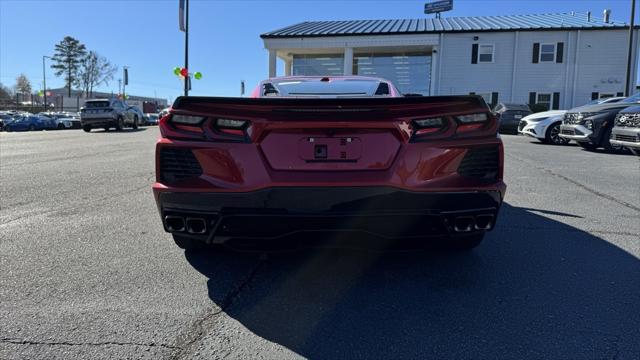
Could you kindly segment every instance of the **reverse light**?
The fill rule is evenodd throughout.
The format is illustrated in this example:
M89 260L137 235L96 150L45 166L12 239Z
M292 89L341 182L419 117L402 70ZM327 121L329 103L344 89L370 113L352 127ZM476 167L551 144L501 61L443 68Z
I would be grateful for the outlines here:
M228 119L220 118L216 120L216 125L218 128L235 129L242 129L247 123L248 122L244 120L240 120Z
M437 132L443 128L445 122L441 117L432 118L420 119L413 120L413 124L415 129L415 135L423 135Z
M461 123L466 124L475 123L479 123L484 122L488 120L488 118L486 113L477 113L473 114L461 115L456 116L456 119Z
M201 124L204 121L205 117L196 116L178 115L174 114L171 118L171 122L178 124L189 125L193 126Z

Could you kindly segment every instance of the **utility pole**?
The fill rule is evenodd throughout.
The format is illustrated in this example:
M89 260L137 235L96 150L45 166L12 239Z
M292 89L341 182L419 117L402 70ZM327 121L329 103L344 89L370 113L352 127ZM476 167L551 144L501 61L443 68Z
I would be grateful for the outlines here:
M189 0L185 0L185 66L184 64L185 69L189 70L188 63L188 42L189 20ZM188 96L189 89L190 75L187 73L184 80L185 81L184 86L184 96Z
M628 43L628 52L626 73L625 92L625 96L630 96L631 94L630 87L631 89L631 71L632 63L633 41L634 26L635 12L635 4L636 0L631 0L631 14L629 30Z
M44 98L44 103L45 111L48 110L47 101L47 96L46 81L45 62L45 58L52 58L43 54L42 60L43 70L43 78Z

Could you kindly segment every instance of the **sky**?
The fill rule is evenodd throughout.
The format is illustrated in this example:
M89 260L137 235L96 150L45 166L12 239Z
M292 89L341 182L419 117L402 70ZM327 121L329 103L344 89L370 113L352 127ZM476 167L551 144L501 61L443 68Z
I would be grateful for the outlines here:
M18 75L23 72L31 80L33 89L42 89L42 55L53 55L54 45L67 36L72 36L120 67L115 79L97 90L117 93L122 66L129 66L129 84L126 91L130 94L165 98L171 101L182 93L183 84L173 73L173 67L184 65L184 33L178 30L178 0L76 0L70 1L0 0L0 82L6 86L13 86ZM252 1L190 0L189 67L191 72L200 71L203 75L202 80L193 80L190 95L239 96L240 81L245 79L248 93L261 80L268 76L268 55L259 34L304 21L325 20L420 18L432 15L423 15L424 1L350 1L328 0ZM605 7L612 10L611 20L629 22L631 0L454 0L454 10L443 14L448 17L461 16L525 14L591 11L594 16L601 16ZM64 79L55 77L47 59L47 88L64 87ZM640 12L636 8L636 24Z

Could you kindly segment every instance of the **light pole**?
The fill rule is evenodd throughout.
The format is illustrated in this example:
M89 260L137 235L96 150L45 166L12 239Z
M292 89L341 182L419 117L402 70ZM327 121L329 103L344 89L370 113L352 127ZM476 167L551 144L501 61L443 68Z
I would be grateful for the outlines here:
M185 0L185 64L184 68L189 70L188 63L188 46L189 12L189 0ZM188 73L186 77L185 75L184 92L184 96L188 96L190 81L189 75Z
M633 43L634 22L635 14L635 4L636 0L631 0L631 15L629 28L628 45L628 53L626 74L625 91L625 96L630 96L632 91L630 91L631 83L631 74Z
M44 98L44 102L45 110L48 110L47 99L46 81L45 62L45 58L47 58L51 59L51 57L45 55L44 54L42 58L43 70L43 78Z

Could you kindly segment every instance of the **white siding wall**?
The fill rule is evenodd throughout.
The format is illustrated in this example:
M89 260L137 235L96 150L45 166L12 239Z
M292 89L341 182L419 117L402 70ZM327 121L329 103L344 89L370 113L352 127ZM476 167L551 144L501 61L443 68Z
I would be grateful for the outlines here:
M529 92L560 92L560 108L569 108L583 104L591 99L591 92L600 92L615 93L624 91L627 45L627 30L582 30L580 34L580 40L578 50L578 67L575 66L577 31L520 31L517 36L515 32L445 33L442 46L438 91L441 95L499 92L499 101L510 102L529 103ZM533 43L557 43L564 42L564 55L562 63L532 63ZM485 44L494 44L494 63L471 64L472 43ZM518 40L514 73L514 54L516 37ZM577 73L575 95L573 86L576 67ZM635 83L636 75L635 70L632 76ZM515 73L515 81L511 81ZM474 36L479 37L476 42Z

